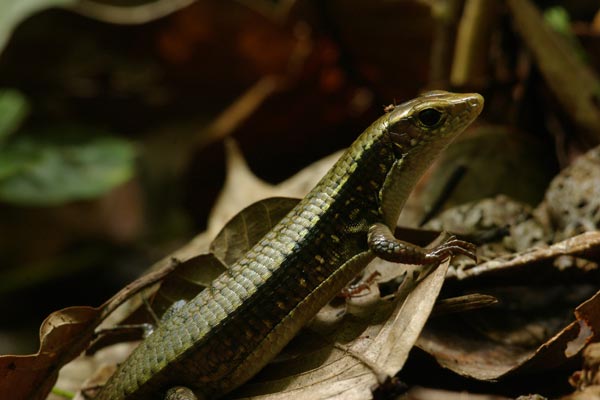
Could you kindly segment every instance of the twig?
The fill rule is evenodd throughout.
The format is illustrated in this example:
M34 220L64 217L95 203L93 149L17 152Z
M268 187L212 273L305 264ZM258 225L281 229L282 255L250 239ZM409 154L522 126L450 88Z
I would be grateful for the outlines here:
M453 64L450 79L453 86L458 87L469 86L474 87L485 85L488 62L487 57L493 24L492 22L496 14L496 6L498 2L486 0L467 0L459 27L456 44Z
M463 2L462 0L450 0L448 1L434 1L429 4L432 16L435 22L434 29L430 62L429 85L432 89L442 89L447 87L449 83L449 78L456 36L457 27Z
M266 100L292 83L298 76L312 48L310 27L304 23L300 22L295 27L294 31L297 41L288 61L287 69L284 74L278 74L266 75L261 78L219 114L208 127L197 134L194 148L200 148L208 144L222 139L228 136L249 118Z
M209 126L207 130L203 130L201 135L198 135L197 146L202 147L209 142L214 142L224 138L237 129L254 112L263 104L265 100L271 96L280 88L281 78L275 75L269 75L261 78L218 115Z

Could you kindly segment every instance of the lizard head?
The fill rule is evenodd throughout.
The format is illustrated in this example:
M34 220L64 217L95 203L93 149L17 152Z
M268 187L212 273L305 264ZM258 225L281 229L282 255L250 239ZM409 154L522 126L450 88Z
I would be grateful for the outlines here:
M445 146L449 143L469 125L481 112L483 105L483 99L478 93L460 94L437 90L428 92L415 99L399 105L389 112L387 123L387 131L396 148L396 152L399 157L404 157L414 153L422 153L433 147Z
M474 93L463 94L440 91L431 91L395 107L384 116L384 135L388 135L396 156L396 161L394 165L389 171L380 193L380 199L385 220L391 226L395 225L397 218L406 198L416 183L418 179L431 164L439 154L455 138L479 115L483 107L483 99L481 95Z

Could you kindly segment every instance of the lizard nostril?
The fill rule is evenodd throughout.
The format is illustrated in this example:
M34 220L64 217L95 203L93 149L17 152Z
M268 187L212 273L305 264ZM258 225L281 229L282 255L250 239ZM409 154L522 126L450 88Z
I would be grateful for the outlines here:
M473 94L471 97L470 95L467 101L467 105L470 109L477 110L481 110L483 106L484 100L482 96L478 94Z

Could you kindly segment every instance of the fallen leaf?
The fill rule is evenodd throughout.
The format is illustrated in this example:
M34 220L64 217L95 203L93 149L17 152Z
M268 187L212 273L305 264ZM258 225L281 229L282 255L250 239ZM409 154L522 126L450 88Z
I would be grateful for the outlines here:
M98 317L98 309L87 307L72 307L55 312L47 317L40 329L40 339L41 343L39 352L35 355L17 356L0 356L0 398L23 399L44 399L52 387L57 376L60 367L78 355L83 348L74 352L71 346L75 342L79 342L82 332L88 331Z
M494 279L470 281L469 290L479 286L473 283L489 282L479 289L492 294L501 301L498 306L463 314L460 320L444 317L431 319L416 345L433 356L439 364L461 375L482 380L494 380L511 375L548 369L561 365L578 354L590 342L598 339L600 331L600 293L593 282L565 284L565 279L554 285L531 286L532 274L540 275L539 268L559 255L569 254L579 256L597 254L599 232L590 232L543 249L530 251L502 265L512 274L496 279L502 268L498 265L493 269L481 267L477 273L493 275ZM575 309L575 320L564 318L566 312L574 306L570 303L580 304ZM463 276L464 281L453 282L450 286L455 290L468 281L467 276ZM510 277L516 277L517 283L528 282L528 286L510 286ZM493 281L497 287L488 286ZM534 272L534 267L538 267L538 272Z
M0 356L0 398L43 400L54 384L61 367L79 355L87 347L94 336L95 329L109 315L113 312L134 294L160 281L164 276L170 272L171 268L162 268L139 279L124 288L100 307L70 307L50 314L42 324L40 330L40 350L35 354L22 356L18 355L8 355Z

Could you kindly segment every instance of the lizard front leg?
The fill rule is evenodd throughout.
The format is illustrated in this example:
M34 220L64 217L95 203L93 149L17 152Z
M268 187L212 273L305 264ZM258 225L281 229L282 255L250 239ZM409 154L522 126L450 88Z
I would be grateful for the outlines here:
M368 232L368 245L370 250L378 257L388 261L410 264L423 264L438 263L451 256L458 255L464 255L476 261L476 246L471 243L457 239L453 235L441 244L431 249L418 246L395 238L389 227L381 223L376 223L371 226Z

